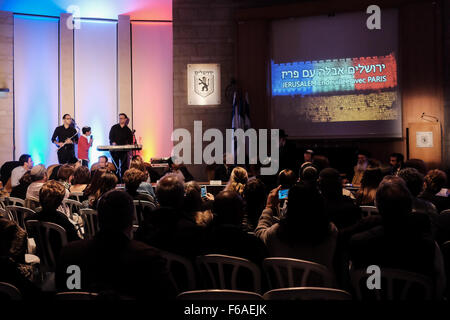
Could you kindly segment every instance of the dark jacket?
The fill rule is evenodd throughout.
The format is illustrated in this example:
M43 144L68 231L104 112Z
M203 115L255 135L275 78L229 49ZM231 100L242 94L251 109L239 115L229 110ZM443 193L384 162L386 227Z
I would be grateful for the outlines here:
M93 240L83 240L70 243L63 249L57 265L56 278L57 289L61 291L67 291L66 283L68 275L66 271L69 265L76 265L80 267L81 273L81 291L97 292L101 293L112 292L122 297L142 299L149 301L153 300L170 299L175 297L175 291L173 283L170 279L166 266L166 262L160 255L158 250L143 243L135 240L131 240L122 233L108 233L100 231Z

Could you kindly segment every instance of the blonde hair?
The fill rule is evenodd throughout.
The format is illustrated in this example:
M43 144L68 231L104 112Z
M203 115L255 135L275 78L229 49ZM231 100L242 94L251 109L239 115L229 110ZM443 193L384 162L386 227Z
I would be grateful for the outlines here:
M225 189L225 191L232 191L236 192L240 195L242 196L246 183L247 185L248 179L248 175L247 170L241 167L237 167L233 169L231 173L230 178Z

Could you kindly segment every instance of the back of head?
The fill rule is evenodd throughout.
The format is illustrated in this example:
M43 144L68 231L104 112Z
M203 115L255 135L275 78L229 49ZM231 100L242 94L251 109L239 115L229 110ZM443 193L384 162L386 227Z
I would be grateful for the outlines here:
M384 224L398 224L412 211L412 196L406 184L403 179L395 176L386 176L379 185L376 195L376 205L380 214L383 218Z
M184 208L186 212L193 212L200 211L202 206L201 189L200 185L196 182L194 181L190 181L185 184Z
M68 182L70 177L73 175L75 170L74 170L73 166L65 164L66 165L62 165L59 169L57 175L58 180L61 181Z
M319 175L319 171L317 167L313 164L309 162L306 162L301 165L299 173L300 179L301 181L305 181L312 182L316 181Z
M88 168L84 166L79 166L74 172L73 176L72 185L78 185L89 184L90 180L90 172Z
M134 214L133 198L126 192L118 190L112 190L105 193L99 200L97 206L99 225L101 231L112 232L122 232L127 231L131 228Z
M44 165L40 164L33 167L30 172L32 180L35 181L43 180L46 176L47 175L47 171Z
M103 194L113 189L117 186L118 180L115 174L111 172L106 172L101 175L99 185L100 183L100 187L99 189L101 194Z
M336 169L332 168L326 168L321 171L319 175L319 188L326 199L334 199L338 198L342 196L342 187L341 178L339 173Z
M148 176L148 172L144 162L143 162L142 158L135 158L135 159L131 161L130 168L130 169L132 168L140 170L145 176L145 180L147 180Z
M44 184L40 190L39 195L39 201L44 211L53 211L57 209L61 204L64 198L66 190L64 186L60 183L54 180L50 180Z
M234 191L238 193L240 195L242 195L245 186L248 181L248 176L247 172L244 168L240 167L235 167L232 171L229 181L226 187L226 190L230 191Z
M26 247L27 235L25 231L17 225L14 221L7 219L0 219L0 257L9 257L17 261L20 261L26 253Z
M430 170L427 174L424 179L425 183L425 187L426 191L431 192L429 193L435 194L439 192L446 185L447 181L447 177L446 173L440 170L436 169L432 170Z
M286 215L280 222L280 226L278 234L280 239L288 243L303 242L315 244L323 241L330 234L330 222L325 212L324 199L317 189L304 184L300 184L291 188L289 192Z
M413 197L417 197L421 192L423 190L424 180L424 176L417 170L411 167L400 170L397 176L401 178L405 181L406 185Z
M420 172L421 174L426 175L427 173L427 167L424 161L420 159L409 159L404 163L404 167L407 168L413 168Z
M172 208L181 209L183 205L184 199L184 183L177 174L167 174L159 180L156 190L156 195L159 202L161 206L172 207Z
M295 171L293 171L289 169L285 169L281 171L278 176L278 185L280 185L284 188L289 188L293 186L297 181L297 178L294 172Z
M246 213L250 222L256 225L257 224L257 220L265 207L267 194L265 184L261 180L257 179L253 179L248 182L244 189L243 196L245 201L246 209Z
M330 167L329 159L326 157L322 155L314 155L313 162L311 162L315 165L319 172L324 169Z
M135 194L136 193L139 186L144 180L145 182L145 176L143 172L135 168L130 168L124 173L123 180L124 181L126 190L131 194Z
M369 167L364 172L363 176L361 180L361 188L365 188L376 189L381 181L383 177L382 174L381 169L378 167L375 168Z
M87 195L91 195L97 192L100 188L100 179L103 174L107 172L108 172L108 170L103 168L99 168L94 171L93 172L91 176L91 181L87 188L85 189L84 194Z
M243 207L244 203L241 197L237 192L231 191L221 191L215 198L213 207L213 211L215 215L215 221L220 224L228 224L239 225L242 223L243 213Z

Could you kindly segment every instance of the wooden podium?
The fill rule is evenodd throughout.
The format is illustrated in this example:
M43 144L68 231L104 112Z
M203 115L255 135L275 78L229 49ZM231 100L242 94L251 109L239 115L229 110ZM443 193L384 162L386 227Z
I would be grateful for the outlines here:
M426 162L429 168L438 167L441 165L442 159L442 148L441 127L440 122L424 122L414 122L408 124L409 132L409 159L421 159Z

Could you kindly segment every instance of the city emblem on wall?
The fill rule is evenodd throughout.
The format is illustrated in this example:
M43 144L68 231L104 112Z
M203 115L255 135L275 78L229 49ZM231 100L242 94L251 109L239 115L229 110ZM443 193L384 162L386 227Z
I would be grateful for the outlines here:
M187 81L188 101L188 105L217 105L221 104L221 99L220 64L187 64Z
M206 97L213 93L214 91L214 71L195 71L194 74L194 92L202 97Z

